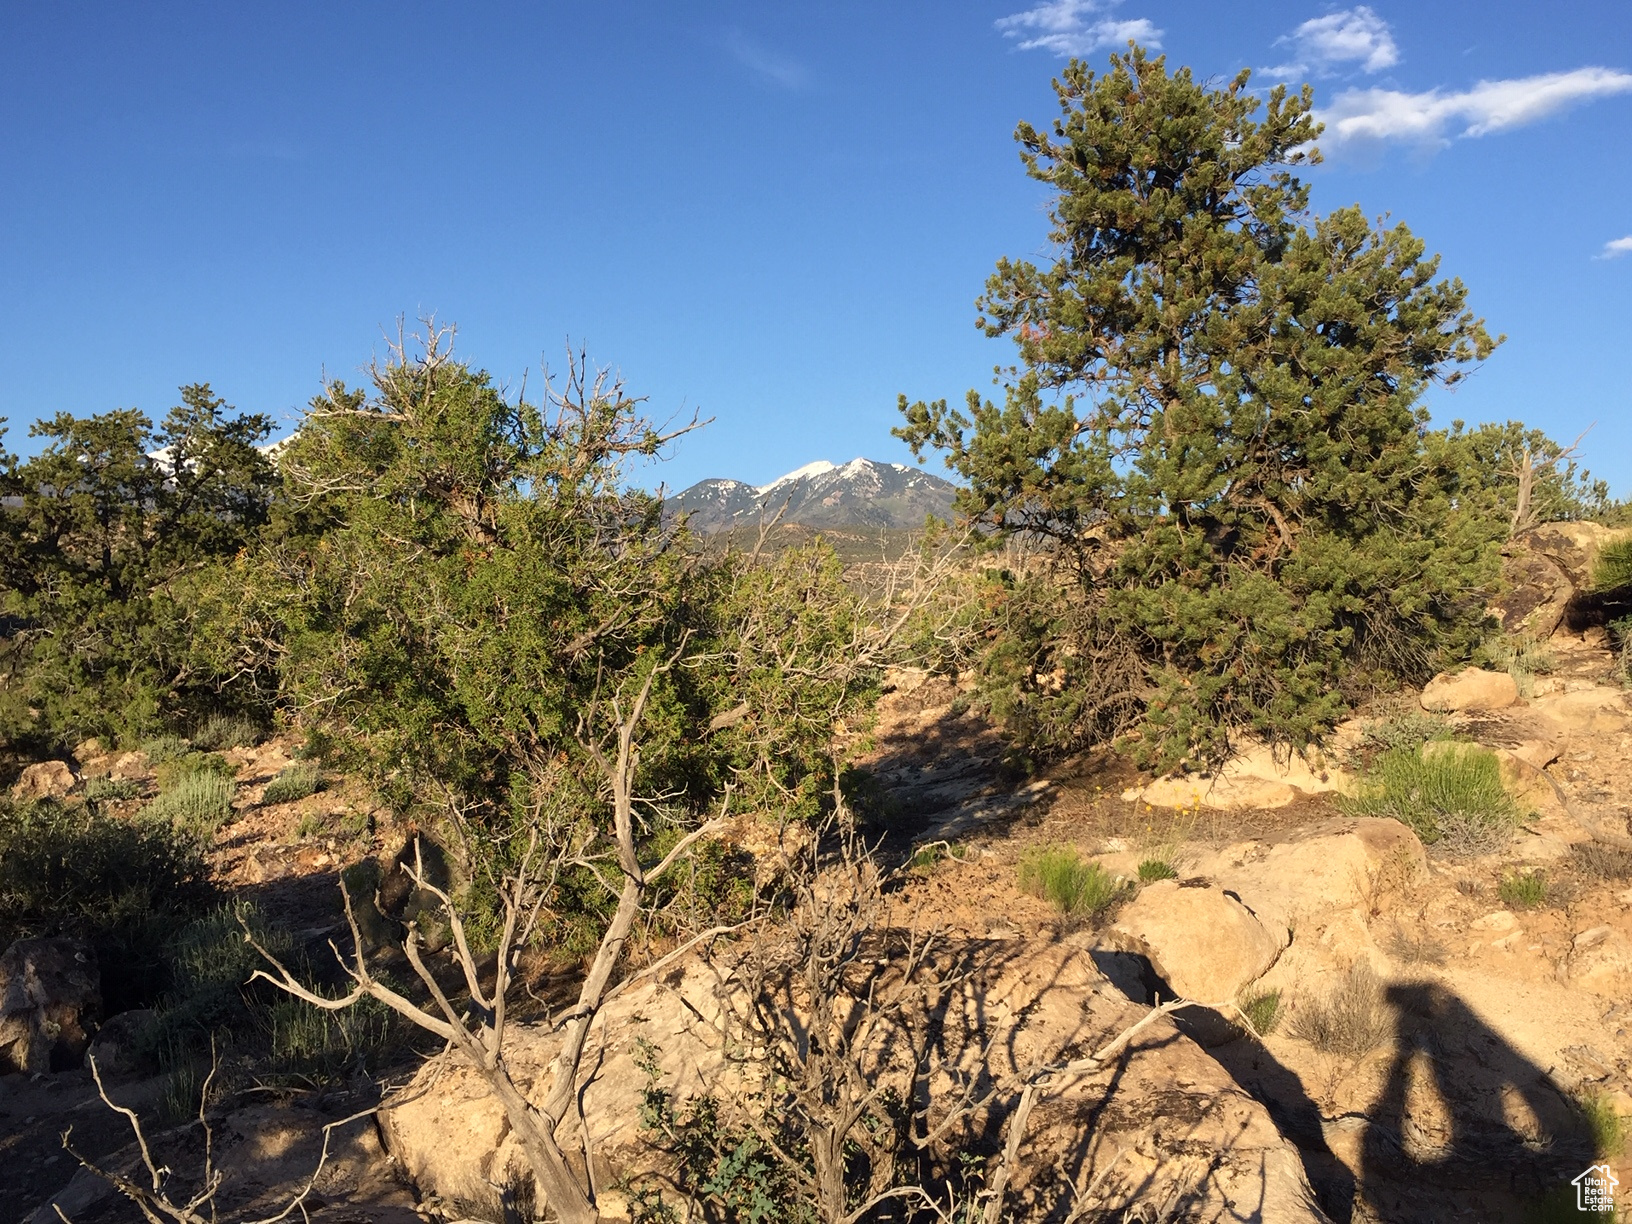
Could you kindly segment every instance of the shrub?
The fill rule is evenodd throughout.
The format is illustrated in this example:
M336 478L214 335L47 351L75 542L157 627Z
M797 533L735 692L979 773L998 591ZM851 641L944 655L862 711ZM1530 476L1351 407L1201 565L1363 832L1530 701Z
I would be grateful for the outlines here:
M1632 534L1606 542L1600 549L1593 565L1591 577L1591 589L1597 593L1609 593L1632 589Z
M1362 776L1359 794L1342 805L1353 814L1397 819L1414 830L1425 845L1443 842L1450 853L1476 853L1504 843L1522 818L1518 806L1502 785L1499 762L1493 753L1476 745L1435 744L1416 751L1396 747L1382 754Z
M1616 1110L1613 1100L1602 1091L1592 1091L1577 1099L1582 1118L1593 1139L1596 1156L1604 1159L1619 1157L1626 1143L1629 1132L1629 1120Z
M163 821L201 837L210 837L232 817L235 786L230 780L215 773L184 774L149 805L145 813L150 819Z
M1023 859L1019 868L1019 882L1022 889L1056 904L1069 917L1095 918L1107 911L1126 895L1126 881L1107 872L1097 861L1084 861L1075 848L1063 847L1032 852Z
M150 764L156 766L168 761L179 759L191 751L191 746L186 739L172 735L165 735L141 742L140 749L148 758Z
M1308 1002L1299 1011L1292 1024L1292 1035L1308 1042L1323 1052L1358 1059L1373 1050L1387 1038L1391 1024L1391 1016L1383 994L1382 986L1368 963L1357 960L1345 977L1325 998Z
M1273 1032L1279 1021L1280 1015L1281 995L1279 990L1268 990L1255 993L1242 1000L1239 1006L1258 1035L1266 1036Z
M1139 864L1137 872L1139 880L1143 883L1149 883L1161 880L1177 878L1178 872L1172 864L1164 860L1152 858L1144 860Z
M23 937L64 934L88 940L97 951L103 978L104 1001L109 1013L149 1002L162 975L162 945L175 928L210 899L206 865L197 840L143 814L130 821L105 816L95 804L68 806L47 802L13 807L0 801L0 948Z
M321 770L315 762L299 761L282 770L265 788L261 801L263 805L273 805L296 801L322 790L323 780Z
M191 738L195 748L210 751L257 745L262 739L262 731L254 721L243 715L216 714L211 716L201 728L195 731Z
M1362 733L1361 744L1373 755L1399 749L1416 753L1425 743L1454 738L1454 729L1451 723L1441 715L1413 710L1396 716L1367 723Z
M1403 963L1412 965L1421 964L1441 965L1447 960L1448 951L1444 943L1428 932L1397 925L1388 934L1383 943L1384 950L1393 958Z
M1632 851L1605 845L1596 841L1577 844L1572 850L1573 866L1586 875L1609 881L1632 879Z
M171 788L184 779L196 775L213 775L231 780L235 778L235 771L222 755L212 752L191 751L166 760L156 766L154 774L161 792Z
M141 784L129 779L116 779L108 775L98 775L87 780L84 790L84 796L87 802L93 803L126 800L137 797L141 792Z
M1517 872L1504 876L1499 885L1499 896L1504 903L1515 908L1526 909L1537 908L1546 903L1548 896L1548 887L1544 872L1537 871Z

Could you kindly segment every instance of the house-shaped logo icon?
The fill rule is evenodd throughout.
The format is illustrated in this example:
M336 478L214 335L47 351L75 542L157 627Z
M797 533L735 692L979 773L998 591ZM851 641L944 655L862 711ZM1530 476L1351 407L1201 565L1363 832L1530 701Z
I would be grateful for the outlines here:
M1614 1210L1615 1189L1619 1183L1608 1163L1591 1166L1571 1182L1577 1189L1577 1208L1583 1212L1602 1212Z

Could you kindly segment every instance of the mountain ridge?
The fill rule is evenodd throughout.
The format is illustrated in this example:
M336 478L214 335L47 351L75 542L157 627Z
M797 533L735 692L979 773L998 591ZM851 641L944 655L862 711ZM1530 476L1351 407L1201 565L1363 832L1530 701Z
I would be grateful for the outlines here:
M784 523L815 527L920 528L929 515L949 520L956 487L949 481L908 466L858 457L840 466L824 459L810 462L766 484L758 486L727 478L704 479L664 500L665 515L684 516L698 532L713 533L778 518Z

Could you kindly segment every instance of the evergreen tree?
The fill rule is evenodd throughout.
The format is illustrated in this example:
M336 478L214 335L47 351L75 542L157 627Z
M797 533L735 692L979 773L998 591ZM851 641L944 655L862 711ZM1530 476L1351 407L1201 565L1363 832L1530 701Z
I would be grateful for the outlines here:
M1344 685L1383 670L1410 679L1477 630L1496 546L1454 519L1456 470L1426 447L1425 389L1464 377L1455 366L1486 357L1497 343L1468 311L1460 281L1435 281L1438 262L1403 225L1371 225L1356 207L1312 217L1296 168L1318 161L1310 94L1275 89L1262 106L1242 73L1222 89L1209 89L1133 47L1100 76L1074 60L1055 84L1062 114L1045 133L1023 123L1016 132L1027 174L1052 188L1052 267L1002 259L978 304L985 333L1014 337L1020 362L1005 372L1001 407L971 392L965 412L901 398L906 424L896 431L919 453L935 448L967 483L959 508L1003 535L1046 544L1054 576L1018 575L1011 584L1037 606L993 653L1003 664L988 674L1022 737L1052 747L1131 727L1142 758L1155 765L1218 759L1237 729L1300 746L1315 737L1345 710Z

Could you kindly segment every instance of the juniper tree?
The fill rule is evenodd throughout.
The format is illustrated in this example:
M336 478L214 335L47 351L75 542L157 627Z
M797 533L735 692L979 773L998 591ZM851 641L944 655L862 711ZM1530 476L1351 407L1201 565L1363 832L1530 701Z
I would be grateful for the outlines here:
M996 530L1044 545L1056 568L1029 614L998 645L996 683L1023 734L1058 745L1135 724L1140 755L1154 764L1219 757L1238 728L1302 745L1342 713L1341 688L1358 664L1414 672L1482 615L1481 587L1493 576L1494 543L1452 540L1455 471L1426 452L1424 390L1464 378L1457 366L1486 357L1497 343L1468 311L1462 283L1435 279L1438 262L1403 225L1373 224L1355 207L1316 217L1297 169L1319 161L1310 90L1256 97L1245 73L1214 89L1133 47L1100 76L1074 60L1055 84L1061 115L1044 131L1022 122L1016 133L1026 173L1051 189L1053 264L1001 259L978 304L985 334L1015 339L1019 363L1001 372L1001 405L971 392L964 412L901 397L902 436L919 455L936 449L966 482L958 508Z

